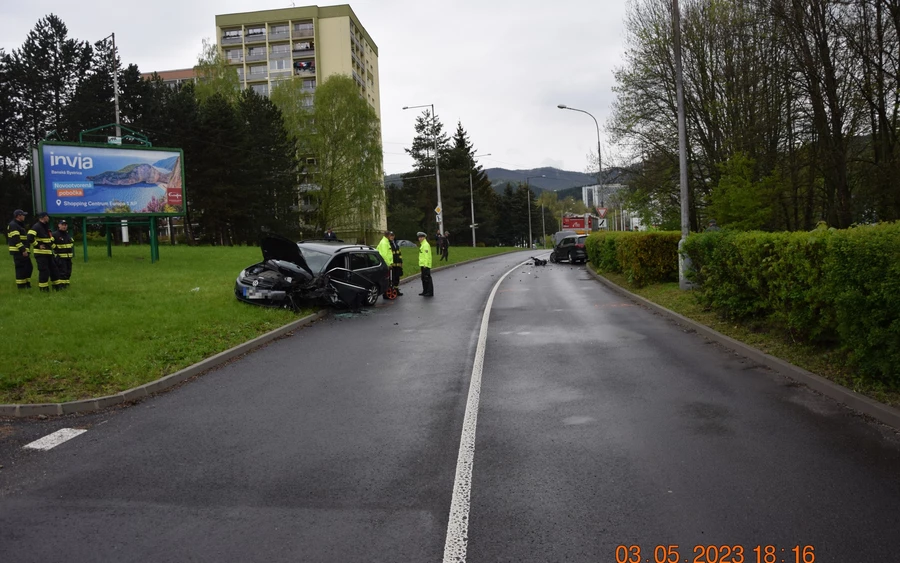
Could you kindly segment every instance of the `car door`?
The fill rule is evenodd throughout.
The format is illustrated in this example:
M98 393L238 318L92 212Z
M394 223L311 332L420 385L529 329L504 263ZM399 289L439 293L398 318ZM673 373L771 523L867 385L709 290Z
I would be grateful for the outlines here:
M557 249L557 258L560 260L568 260L569 256L569 251L573 248L575 237L567 237L561 240Z
M351 252L349 256L350 268L359 278L363 278L373 285L377 285L382 290L387 288L382 288L381 278L384 278L387 270L381 257L375 252L362 252Z

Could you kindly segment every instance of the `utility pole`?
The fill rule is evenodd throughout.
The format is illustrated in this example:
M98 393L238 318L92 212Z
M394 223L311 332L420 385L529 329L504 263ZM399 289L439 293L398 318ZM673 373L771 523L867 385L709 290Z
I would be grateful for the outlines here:
M686 128L684 108L683 77L680 11L678 0L672 0L675 67L678 135L679 139L680 190L681 204L681 238L678 245L679 255L679 287L683 290L691 289L691 284L685 276L685 271L691 267L690 263L681 253L682 248L689 234L689 200L686 149Z

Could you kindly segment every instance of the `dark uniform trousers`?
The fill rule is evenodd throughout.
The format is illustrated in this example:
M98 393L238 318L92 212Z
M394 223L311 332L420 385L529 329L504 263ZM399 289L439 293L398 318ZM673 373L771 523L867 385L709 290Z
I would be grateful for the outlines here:
M431 274L431 268L421 266L421 278L423 286L423 295L433 295L434 291L433 286L433 282Z
M7 233L8 245L8 249L14 261L15 274L16 284L19 289L26 289L31 287L30 279L33 272L33 265L29 256L22 255L27 248L27 229L25 225L14 220L9 223Z

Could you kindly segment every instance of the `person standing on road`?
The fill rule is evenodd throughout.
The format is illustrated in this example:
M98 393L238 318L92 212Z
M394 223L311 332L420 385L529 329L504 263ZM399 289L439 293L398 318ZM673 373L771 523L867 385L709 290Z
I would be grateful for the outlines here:
M399 288L399 282L403 272L402 257L399 245L395 242L395 236L393 232L390 232L388 237L390 245L392 257L391 270L391 274L392 286L398 297L403 295Z
M384 235L377 247L379 253L390 269L391 277L391 287L386 293L387 299L392 299L403 294L399 290L399 279L402 272L402 258L399 257L399 248L394 241L394 233L391 231L384 231Z
M441 256L440 261L448 261L449 243L449 231L445 231L440 244L440 250Z
M28 232L28 246L32 248L38 267L39 274L38 287L41 292L50 292L51 281L56 286L57 276L56 268L53 258L53 238L48 226L50 219L48 212L40 212L38 216L38 220Z
M419 296L434 297L433 287L433 283L431 275L432 261L431 247L427 240L427 235L423 232L418 232L417 235L420 243L419 254L419 264L421 272L421 276L423 287L423 291Z
M58 221L58 229L52 233L54 254L54 259L56 264L58 275L58 279L53 289L61 290L68 289L72 270L72 265L74 253L74 245L72 237L68 232L67 221L63 219Z
M15 277L17 288L23 290L31 287L30 278L33 271L33 266L27 244L28 230L24 222L27 213L20 209L14 210L13 219L8 225L7 234L9 253L13 257L15 270Z

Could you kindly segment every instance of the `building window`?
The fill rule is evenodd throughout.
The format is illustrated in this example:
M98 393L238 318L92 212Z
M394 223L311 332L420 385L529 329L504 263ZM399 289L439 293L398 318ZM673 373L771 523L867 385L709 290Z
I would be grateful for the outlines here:
M293 66L295 70L295 74L307 73L311 73L315 72L315 65L314 61L304 60L306 61L298 61L294 62Z
M270 28L270 32L273 34L287 34L289 30L288 25L284 24L280 24L278 25L272 25Z
M315 89L316 85L316 80L314 79L304 79L302 83L303 89Z
M243 57L242 50L240 49L231 49L226 51L226 57L229 62L241 61Z
M313 23L294 23L294 35L300 37L307 37L313 35Z
M247 53L249 57L256 56L265 56L265 47L259 46L261 47L249 47Z
M246 31L246 37L257 37L265 34L265 27L249 27Z
M235 30L225 30L223 36L224 39L232 39L241 38L243 32L239 29Z
M313 42L309 41L303 42L295 42L293 46L293 51L307 51L313 49Z
M268 96L268 84L257 84L252 86L253 91L261 96Z
M269 61L269 69L272 71L279 71L290 70L291 66L291 62L287 59L278 59Z
M256 77L261 76L266 76L266 65L255 65L250 67L250 76Z
M271 50L272 54L281 53L286 53L290 52L290 45L285 43L286 44L280 44L272 45Z

